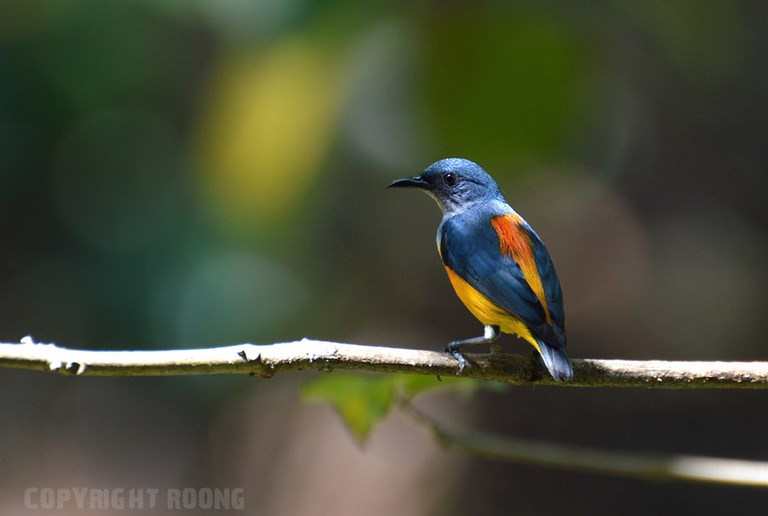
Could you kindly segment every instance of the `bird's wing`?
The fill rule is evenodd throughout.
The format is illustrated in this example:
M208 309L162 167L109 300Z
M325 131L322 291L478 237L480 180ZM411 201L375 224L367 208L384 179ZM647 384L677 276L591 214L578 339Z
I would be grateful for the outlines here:
M503 215L448 219L441 229L441 255L445 264L495 304L523 321L535 336L559 348L565 346L563 307L560 286L549 254L540 239L519 215L512 213Z
M549 312L553 323L557 326L560 331L565 332L565 323L564 306L561 285L558 277L551 257L545 245L538 235L527 223L523 222L523 229L529 234L539 275L541 279Z

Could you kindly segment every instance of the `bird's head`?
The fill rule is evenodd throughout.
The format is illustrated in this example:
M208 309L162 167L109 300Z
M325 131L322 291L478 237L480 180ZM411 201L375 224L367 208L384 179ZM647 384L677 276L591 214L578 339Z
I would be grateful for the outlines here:
M461 158L447 158L435 162L426 168L421 175L397 180L388 186L397 188L408 187L420 189L434 198L444 213L451 213L462 210L476 203L502 198L499 188L491 176L479 165L469 160Z

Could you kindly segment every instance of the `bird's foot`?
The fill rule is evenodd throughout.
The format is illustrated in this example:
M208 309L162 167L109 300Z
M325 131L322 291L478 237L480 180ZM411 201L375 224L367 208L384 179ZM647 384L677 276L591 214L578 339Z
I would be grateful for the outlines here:
M446 352L450 354L458 363L458 369L456 374L461 375L465 368L469 366L469 362L463 355L460 351L461 343L459 342L451 342L446 348Z

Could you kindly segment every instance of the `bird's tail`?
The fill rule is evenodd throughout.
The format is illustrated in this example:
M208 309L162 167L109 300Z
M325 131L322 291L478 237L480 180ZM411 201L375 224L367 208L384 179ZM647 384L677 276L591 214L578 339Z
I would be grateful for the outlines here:
M540 355L544 364L552 377L558 381L567 381L573 379L573 370L570 360L564 350L553 347L539 340L538 342Z

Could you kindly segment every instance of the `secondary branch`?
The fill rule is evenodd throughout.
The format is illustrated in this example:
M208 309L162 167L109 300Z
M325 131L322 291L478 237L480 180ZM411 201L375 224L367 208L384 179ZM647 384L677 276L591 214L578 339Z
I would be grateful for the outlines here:
M768 488L768 462L678 454L646 454L623 451L612 451L506 436L478 433L459 432L450 430L405 401L401 404L402 408L418 422L428 428L445 447L459 449L472 454L495 460L533 464L555 468L646 479Z

